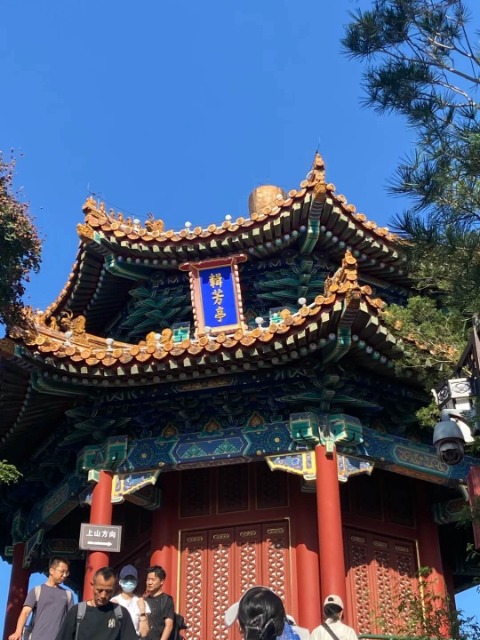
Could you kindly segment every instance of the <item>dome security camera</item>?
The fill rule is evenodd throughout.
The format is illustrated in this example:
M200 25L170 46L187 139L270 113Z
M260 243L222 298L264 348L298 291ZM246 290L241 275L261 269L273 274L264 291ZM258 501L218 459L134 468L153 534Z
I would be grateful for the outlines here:
M448 413L442 411L441 416L441 421L435 425L433 437L433 443L436 448L439 459L446 464L451 466L461 463L464 458L464 451L465 439L461 429L455 421L450 418Z

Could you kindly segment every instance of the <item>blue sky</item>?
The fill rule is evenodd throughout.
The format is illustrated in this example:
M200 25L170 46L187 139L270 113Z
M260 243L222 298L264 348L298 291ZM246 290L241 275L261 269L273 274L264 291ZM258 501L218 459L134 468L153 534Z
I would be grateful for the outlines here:
M340 54L339 41L348 11L360 5L356 2L307 0L295 3L288 0L244 0L240 3L211 0L204 3L144 0L133 7L130 2L99 0L39 2L4 0L0 30L0 57L7 96L0 106L4 126L0 146L7 153L11 147L19 154L17 178L45 239L42 274L29 287L29 303L45 308L64 286L78 246L75 225L83 219L81 207L90 190L116 209L144 219L148 211L165 220L166 228L181 228L186 220L201 224L222 221L226 214L245 216L249 192L260 183L273 183L288 189L296 187L309 171L317 147L327 163L327 177L361 212L384 224L401 204L386 197L385 181L393 172L398 156L409 147L409 133L392 118L381 118L359 107L360 66Z
M279 0L205 1L143 0L134 4L121 0L52 0L48 2L3 0L0 27L0 58L4 95L0 103L0 147L7 156L12 147L18 159L16 178L44 239L42 273L31 280L26 301L34 307L45 308L57 297L67 280L78 243L75 226L83 220L81 206L91 191L116 210L144 220L149 212L164 220L166 228L181 229L186 221L205 226L247 213L248 194L256 186L267 183L289 189L297 187L309 170L316 150L325 158L328 180L369 218L385 226L406 204L387 195L385 188L400 156L410 149L412 134L394 117L382 118L360 107L361 66L341 54L339 41L350 11L370 4L364 0ZM0 565L0 618L7 589L5 566ZM477 595L468 611L479 612Z

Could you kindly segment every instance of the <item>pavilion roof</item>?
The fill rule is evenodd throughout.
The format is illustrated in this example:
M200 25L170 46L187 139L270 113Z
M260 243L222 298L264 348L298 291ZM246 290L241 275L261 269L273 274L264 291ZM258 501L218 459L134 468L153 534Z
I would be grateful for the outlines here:
M136 345L86 333L84 317L67 316L60 327L44 314L32 315L30 328L26 330L15 329L10 333L16 344L15 354L33 365L60 378L73 380L85 385L110 385L166 382L175 379L195 378L204 373L222 374L226 371L239 371L270 366L324 349L330 352L339 332L347 326L354 338L347 350L386 369L400 351L395 339L383 323L380 312L384 302L373 297L369 285L359 286L357 271L357 261L348 251L340 269L326 282L324 295L319 295L309 304L302 304L295 313L285 308L280 314L280 322L254 328L240 328L232 333L204 334L174 343L171 329L166 329L157 334L152 332Z
M283 196L279 192L271 203L245 217L226 219L220 224L165 230L163 220L155 220L152 216L143 224L139 221L107 209L90 197L83 206L84 222L76 227L81 241L79 250L67 283L58 297L46 311L47 316L55 315L68 308L77 314L86 314L95 325L96 315L105 314L105 308L118 311L127 300L132 283L127 277L119 277L118 273L134 268L148 276L157 270L166 271L178 270L179 264L244 252L252 259L260 259L279 254L289 247L301 245L302 252L311 251L314 246L340 261L347 247L362 263L362 273L394 283L404 284L407 280L400 249L400 238L374 222L370 221L341 195L336 193L335 185L325 181L325 166L322 158L317 153L312 169L297 189L293 189ZM301 240L315 228L315 242Z

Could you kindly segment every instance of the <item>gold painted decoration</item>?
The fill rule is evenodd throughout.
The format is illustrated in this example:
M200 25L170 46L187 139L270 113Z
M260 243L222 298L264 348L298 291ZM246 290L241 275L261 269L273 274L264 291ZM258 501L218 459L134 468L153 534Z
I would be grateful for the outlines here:
M151 212L150 214L149 212L147 221L145 223L146 228L149 233L157 232L162 234L164 230L164 223L161 219L156 220Z
M161 471L157 470L152 472L144 472L124 474L117 474L113 476L112 486L111 501L113 503L122 503L127 495L131 495L146 486L155 484Z
M72 331L74 339L75 338L81 337L85 336L85 331L86 321L85 317L81 315L74 317L72 310L67 310L69 311L62 312L59 323L60 329L65 332Z
M267 463L272 471L279 470L302 476L306 481L310 481L316 478L316 464L314 451L303 451L305 452L290 453L271 456L266 457ZM348 456L342 455L338 455L337 459L338 477L339 482L345 482L352 476L362 474L371 475L374 468L374 464Z

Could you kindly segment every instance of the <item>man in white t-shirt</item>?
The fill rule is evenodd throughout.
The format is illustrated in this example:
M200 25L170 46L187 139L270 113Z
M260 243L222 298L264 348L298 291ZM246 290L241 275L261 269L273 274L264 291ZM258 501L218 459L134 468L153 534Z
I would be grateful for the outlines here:
M150 609L148 605L142 597L133 595L138 583L138 573L136 568L132 565L126 565L121 570L119 576L120 593L112 598L111 601L120 605L127 609L132 619L136 632L139 637L144 638L148 635L149 629L148 616Z
M358 640L357 635L353 629L342 622L343 613L344 607L342 599L337 595L332 594L325 599L324 604L324 612L326 619L325 623L314 629L310 636L310 640L341 640Z

